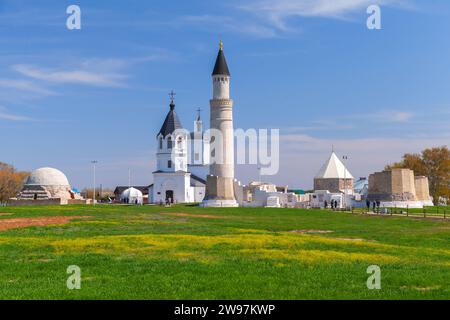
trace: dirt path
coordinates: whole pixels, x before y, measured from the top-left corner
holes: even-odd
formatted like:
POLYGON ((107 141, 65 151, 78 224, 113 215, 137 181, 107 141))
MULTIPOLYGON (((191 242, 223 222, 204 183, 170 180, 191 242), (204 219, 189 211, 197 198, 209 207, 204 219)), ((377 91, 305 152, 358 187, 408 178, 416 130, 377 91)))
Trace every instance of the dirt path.
POLYGON ((69 223, 72 219, 90 218, 86 216, 55 216, 51 217, 47 217, 25 218, 1 219, 0 222, 0 231, 2 231, 17 228, 24 228, 32 226, 38 226, 57 225, 69 223))

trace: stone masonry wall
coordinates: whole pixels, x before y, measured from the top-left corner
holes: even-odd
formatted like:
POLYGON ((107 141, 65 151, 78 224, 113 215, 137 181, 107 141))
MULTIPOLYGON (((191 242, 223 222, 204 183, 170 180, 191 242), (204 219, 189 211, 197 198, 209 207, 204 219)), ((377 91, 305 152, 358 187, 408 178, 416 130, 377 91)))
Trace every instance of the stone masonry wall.
POLYGON ((344 191, 345 189, 352 190, 353 188, 353 179, 341 179, 337 178, 333 179, 327 179, 317 178, 315 179, 314 180, 314 190, 327 190, 332 193, 338 193, 344 191))
POLYGON ((374 173, 369 176, 369 184, 368 199, 372 201, 376 200, 385 201, 416 201, 416 194, 414 172, 408 169, 392 169, 394 170, 374 173))
POLYGON ((431 197, 429 191, 429 185, 428 178, 424 176, 419 176, 415 177, 415 182, 416 196, 418 201, 427 201, 431 199, 431 197))

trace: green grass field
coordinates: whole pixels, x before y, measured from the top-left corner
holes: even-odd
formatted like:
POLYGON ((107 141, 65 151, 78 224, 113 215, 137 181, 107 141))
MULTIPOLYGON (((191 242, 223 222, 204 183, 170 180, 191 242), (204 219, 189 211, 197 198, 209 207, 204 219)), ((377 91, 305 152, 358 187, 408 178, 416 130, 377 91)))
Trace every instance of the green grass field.
POLYGON ((37 226, 0 231, 0 298, 5 299, 450 299, 450 222, 399 217, 385 217, 314 210, 245 208, 219 209, 178 206, 167 208, 147 206, 63 206, 59 207, 0 207, 0 226, 5 219, 59 216, 84 216, 63 225, 37 226), (68 290, 66 286, 68 265, 76 265, 81 268, 82 278, 81 290, 68 290), (366 268, 371 265, 379 265, 381 269, 381 290, 368 290, 366 268), (330 233, 300 233, 292 230, 322 230, 330 233))

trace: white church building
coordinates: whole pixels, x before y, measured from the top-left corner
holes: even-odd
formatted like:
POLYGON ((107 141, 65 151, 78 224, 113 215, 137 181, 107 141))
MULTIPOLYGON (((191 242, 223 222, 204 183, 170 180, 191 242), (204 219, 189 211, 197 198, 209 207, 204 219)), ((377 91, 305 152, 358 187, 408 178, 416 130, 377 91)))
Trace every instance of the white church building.
POLYGON ((188 203, 201 202, 205 195, 206 179, 206 175, 208 171, 208 156, 209 150, 208 143, 204 140, 203 127, 201 119, 199 115, 194 124, 194 132, 190 133, 182 127, 181 123, 175 111, 174 95, 172 92, 171 97, 170 109, 159 132, 156 137, 157 143, 156 161, 157 165, 156 171, 153 172, 153 183, 149 188, 149 203, 188 203))

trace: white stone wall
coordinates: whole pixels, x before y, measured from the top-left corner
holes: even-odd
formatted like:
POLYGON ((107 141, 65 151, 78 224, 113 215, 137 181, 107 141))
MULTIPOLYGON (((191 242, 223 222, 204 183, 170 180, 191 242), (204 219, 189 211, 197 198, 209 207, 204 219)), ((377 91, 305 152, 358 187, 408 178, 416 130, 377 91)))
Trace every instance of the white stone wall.
POLYGON ((152 198, 154 203, 160 203, 160 201, 165 202, 166 200, 166 191, 172 190, 174 195, 172 200, 177 203, 186 203, 193 202, 194 198, 194 194, 190 185, 190 174, 185 172, 175 172, 173 173, 154 173, 153 196, 152 198))

